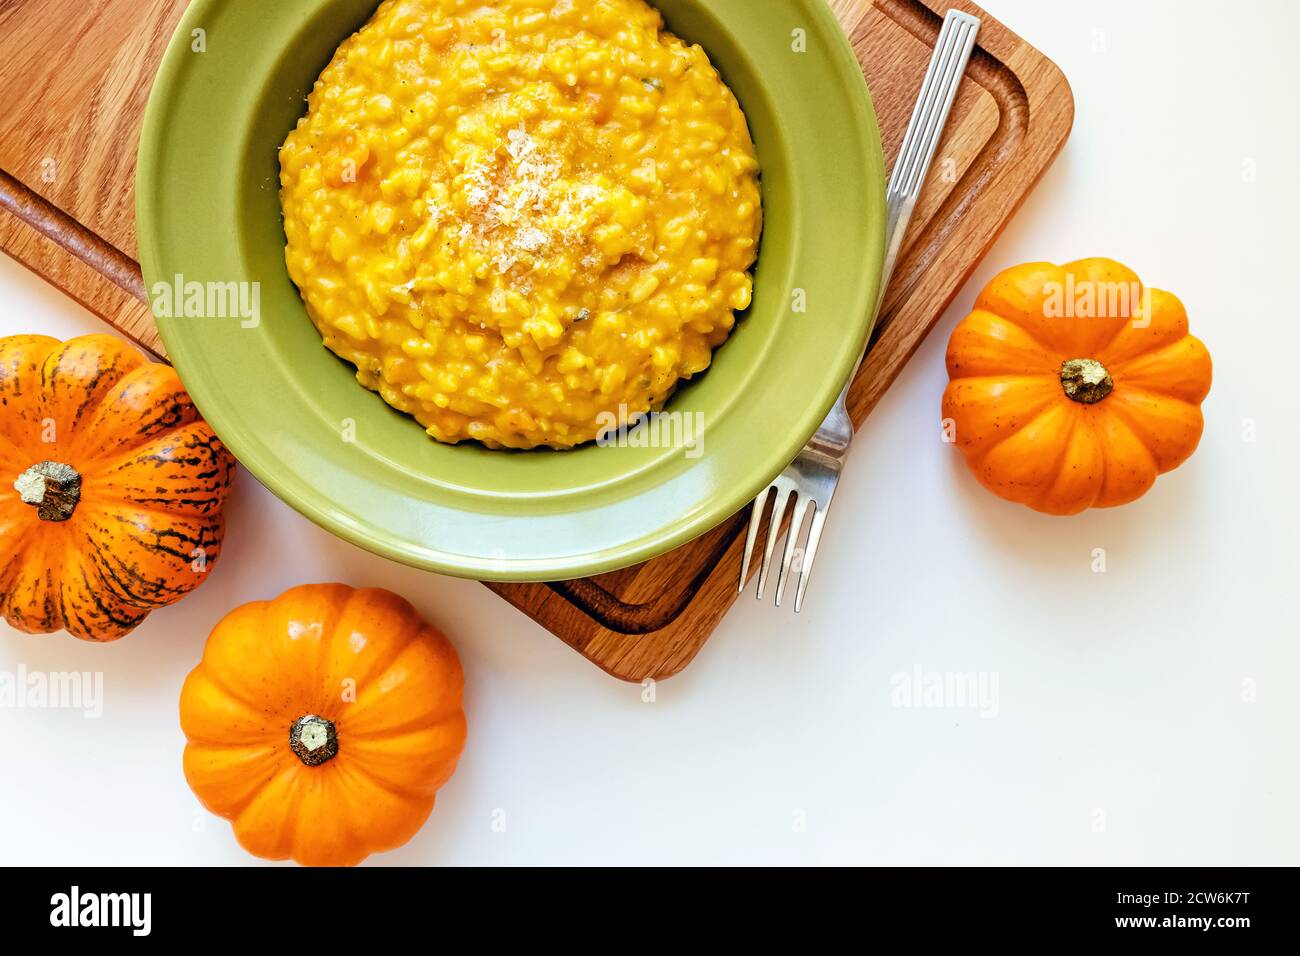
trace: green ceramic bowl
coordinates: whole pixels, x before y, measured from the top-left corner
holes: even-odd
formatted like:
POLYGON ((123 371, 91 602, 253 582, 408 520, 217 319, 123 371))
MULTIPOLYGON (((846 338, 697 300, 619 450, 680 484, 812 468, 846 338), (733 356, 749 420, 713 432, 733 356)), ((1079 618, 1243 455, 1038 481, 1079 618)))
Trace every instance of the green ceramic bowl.
POLYGON ((496 452, 473 444, 441 445, 356 382, 353 369, 326 351, 285 271, 276 150, 305 109, 305 95, 339 43, 371 16, 376 0, 193 0, 167 50, 148 107, 138 156, 137 227, 144 275, 158 314, 160 283, 259 283, 260 320, 254 328, 228 305, 229 317, 157 317, 169 355, 203 414, 245 467, 284 500, 326 529, 364 548, 411 565, 464 577, 498 580, 556 580, 607 571, 644 560, 698 536, 739 510, 795 456, 828 411, 863 346, 878 292, 885 224, 883 156, 868 90, 847 42, 824 0, 654 0, 672 32, 703 47, 736 94, 748 118, 762 168, 765 221, 753 303, 706 373, 679 390, 667 410, 704 416, 702 448, 586 446, 573 451, 496 452))

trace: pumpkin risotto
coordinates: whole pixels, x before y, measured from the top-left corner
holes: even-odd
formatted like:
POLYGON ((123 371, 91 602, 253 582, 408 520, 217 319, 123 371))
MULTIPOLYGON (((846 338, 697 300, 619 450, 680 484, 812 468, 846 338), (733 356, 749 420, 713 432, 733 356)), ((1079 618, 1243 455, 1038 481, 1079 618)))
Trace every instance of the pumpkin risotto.
POLYGON ((749 301, 761 216, 757 161, 744 115, 701 48, 663 31, 660 14, 639 0, 386 0, 363 28, 342 44, 310 93, 307 112, 279 151, 288 270, 328 348, 357 367, 357 380, 412 416, 438 441, 478 440, 491 447, 569 447, 597 438, 612 417, 620 422, 663 405, 679 381, 705 369, 749 301))

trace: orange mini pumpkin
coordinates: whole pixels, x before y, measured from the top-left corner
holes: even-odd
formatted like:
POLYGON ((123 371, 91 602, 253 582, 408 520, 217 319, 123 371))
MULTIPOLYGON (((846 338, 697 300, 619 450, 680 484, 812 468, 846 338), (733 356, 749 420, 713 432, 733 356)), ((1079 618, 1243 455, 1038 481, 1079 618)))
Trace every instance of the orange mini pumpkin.
POLYGON ((0 614, 16 629, 37 634, 63 629, 84 640, 109 641, 126 634, 154 609, 173 603, 201 583, 220 552, 224 527, 223 505, 234 474, 235 461, 197 411, 172 368, 149 362, 127 344, 108 335, 89 335, 64 342, 39 334, 0 338, 0 614))
POLYGON ((1028 263, 1000 272, 981 292, 972 311, 954 330, 946 353, 950 382, 943 396, 943 414, 952 439, 979 480, 994 493, 1042 512, 1061 515, 1127 503, 1145 494, 1158 475, 1179 466, 1196 448, 1204 428, 1200 406, 1212 383, 1211 359, 1204 345, 1189 333, 1186 313, 1177 296, 1159 289, 1145 289, 1134 272, 1112 259, 1092 258, 1066 264, 1028 263))
POLYGON ((396 848, 409 840, 431 814, 437 790, 452 776, 467 732, 462 707, 463 674, 455 649, 442 634, 425 623, 409 603, 389 591, 320 583, 293 588, 274 600, 249 603, 229 613, 209 635, 201 663, 188 675, 180 697, 180 722, 188 741, 183 758, 188 783, 206 809, 232 821, 236 838, 249 853, 269 859, 291 858, 304 865, 354 865, 373 852, 396 848))

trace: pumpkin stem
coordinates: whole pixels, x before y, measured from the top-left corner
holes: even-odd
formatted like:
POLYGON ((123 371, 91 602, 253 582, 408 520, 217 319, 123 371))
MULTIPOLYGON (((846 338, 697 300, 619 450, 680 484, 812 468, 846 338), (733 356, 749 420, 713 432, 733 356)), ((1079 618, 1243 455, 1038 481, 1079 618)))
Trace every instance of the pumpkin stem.
POLYGON ((289 743, 291 749, 304 765, 311 767, 321 765, 336 756, 338 752, 338 740, 336 728, 332 721, 312 714, 307 714, 292 722, 289 732, 289 743))
POLYGON ((39 519, 49 521, 65 521, 71 517, 81 497, 82 485, 81 475, 69 465, 51 461, 43 461, 31 467, 16 479, 13 485, 23 502, 36 507, 39 519))
POLYGON ((1100 401, 1110 394, 1114 386, 1113 379, 1103 365, 1094 359, 1069 359, 1061 365, 1060 379, 1065 395, 1072 400, 1086 404, 1092 404, 1100 401))

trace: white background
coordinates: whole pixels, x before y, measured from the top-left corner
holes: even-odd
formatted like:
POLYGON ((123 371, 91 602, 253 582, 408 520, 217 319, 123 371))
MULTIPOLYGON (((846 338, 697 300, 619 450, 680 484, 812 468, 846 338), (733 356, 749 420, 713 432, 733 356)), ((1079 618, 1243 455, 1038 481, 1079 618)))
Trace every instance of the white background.
MULTIPOLYGON (((209 582, 179 605, 155 613, 131 636, 107 647, 15 633, 0 622, 0 670, 102 670, 106 705, 98 721, 62 710, 0 709, 0 862, 249 864, 226 823, 201 811, 181 776, 177 694, 212 625, 229 608, 303 582, 330 580, 388 587, 407 596, 458 645, 467 673, 468 746, 426 827, 404 848, 372 860, 387 863, 936 863, 1299 864, 1300 666, 1295 609, 1300 332, 1293 288, 1300 258, 1300 143, 1294 99, 1300 8, 1292 3, 986 1, 989 10, 1052 57, 1070 78, 1078 107, 1074 131, 1063 153, 861 432, 824 541, 807 606, 799 617, 744 598, 690 667, 644 702, 641 687, 614 681, 478 584, 417 573, 330 538, 241 473, 228 509, 226 549, 209 582), (1216 365, 1199 452, 1136 504, 1068 519, 1044 517, 990 496, 971 478, 937 429, 946 337, 981 285, 999 269, 1024 260, 1110 255, 1182 298, 1216 365), (923 671, 980 671, 997 680, 997 709, 896 707, 891 675, 923 671), (1105 548, 1107 571, 1093 572, 1093 549, 1105 548)), ((66 337, 103 328, 95 318, 0 255, 0 334, 38 331, 66 337)))

